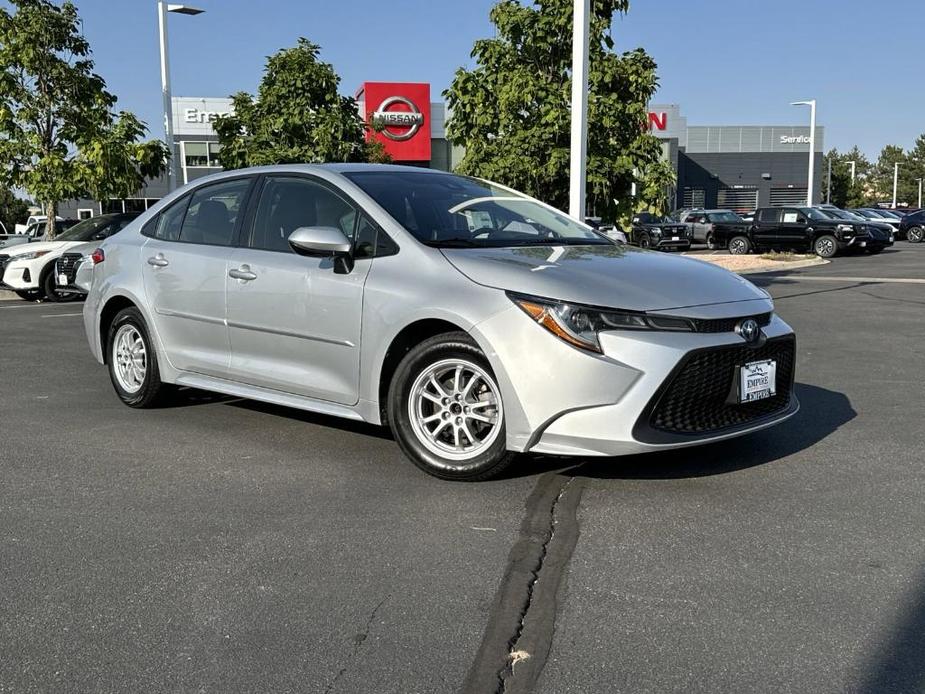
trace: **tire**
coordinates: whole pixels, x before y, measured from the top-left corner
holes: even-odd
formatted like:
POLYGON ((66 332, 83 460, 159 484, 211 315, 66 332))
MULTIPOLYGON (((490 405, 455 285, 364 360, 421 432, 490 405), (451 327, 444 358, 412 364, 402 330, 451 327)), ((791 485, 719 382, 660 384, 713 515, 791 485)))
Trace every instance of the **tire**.
POLYGON ((41 282, 44 299, 50 302, 67 302, 75 300, 79 296, 74 292, 63 292, 58 290, 55 278, 54 267, 45 272, 41 282))
POLYGON ((140 312, 132 306, 119 312, 113 320, 107 332, 106 348, 107 362, 111 380, 117 395, 124 404, 134 408, 146 408, 154 406, 162 400, 170 388, 160 380, 157 356, 145 322, 140 312), (133 359, 127 351, 130 345, 138 346, 139 342, 144 354, 141 356, 142 376, 138 377, 139 360, 137 350, 133 359), (129 360, 134 362, 136 368, 132 369, 128 364, 129 360), (120 368, 120 364, 126 365, 120 368))
POLYGON ((638 243, 638 247, 647 249, 651 247, 649 236, 646 234, 642 234, 639 239, 638 243))
POLYGON ((708 233, 705 240, 708 250, 718 250, 719 247, 715 240, 715 237, 713 233, 708 233))
POLYGON ((429 338, 408 352, 399 365, 390 384, 387 402, 389 424, 401 449, 419 468, 438 478, 457 481, 482 481, 496 476, 509 466, 515 454, 507 450, 503 405, 498 387, 488 361, 470 336, 463 332, 452 332, 429 338))
POLYGON ((744 255, 749 253, 751 249, 751 244, 748 238, 744 236, 736 236, 729 240, 728 247, 729 253, 733 255, 744 255))
POLYGON ((925 238, 925 227, 919 226, 909 227, 907 231, 907 241, 911 243, 921 243, 925 238))
POLYGON ((42 299, 45 295, 39 290, 16 290, 15 293, 22 299, 28 301, 36 301, 42 299))
POLYGON ((813 249, 816 255, 822 258, 831 258, 835 256, 838 250, 837 242, 834 236, 830 235, 821 235, 814 240, 813 249))

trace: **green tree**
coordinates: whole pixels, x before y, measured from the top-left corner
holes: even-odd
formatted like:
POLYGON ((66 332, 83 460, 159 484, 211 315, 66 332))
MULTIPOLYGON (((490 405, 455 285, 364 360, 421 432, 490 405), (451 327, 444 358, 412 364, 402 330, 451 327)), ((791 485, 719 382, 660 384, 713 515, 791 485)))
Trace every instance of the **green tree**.
MULTIPOLYGON (((458 171, 491 179, 524 191, 559 208, 566 208, 569 188, 571 60, 573 1, 569 0, 534 0, 531 7, 514 0, 501 0, 491 9, 490 18, 496 28, 496 37, 476 41, 471 54, 477 65, 472 69, 459 68, 445 96, 452 115, 447 127, 449 140, 466 148, 458 171)), ((593 0, 590 24, 589 119, 587 172, 588 206, 602 216, 615 219, 635 205, 629 194, 635 171, 663 175, 664 169, 655 165, 662 153, 657 139, 647 133, 647 103, 657 87, 656 64, 641 48, 618 55, 609 32, 615 13, 628 11, 629 0, 593 0)), ((641 180, 638 191, 664 190, 663 184, 641 180)))
POLYGON ((47 238, 54 238, 54 221, 59 201, 81 197, 126 197, 139 189, 146 179, 164 172, 169 151, 161 141, 139 142, 146 131, 145 125, 129 112, 113 113, 116 98, 106 90, 105 81, 93 71, 90 46, 79 31, 77 10, 70 1, 58 6, 48 0, 9 0, 15 12, 0 7, 0 182, 27 190, 48 214, 47 238))
POLYGON ((15 225, 25 222, 28 215, 29 205, 27 201, 17 198, 9 188, 4 187, 0 187, 0 221, 8 233, 14 233, 15 225))
POLYGON ((234 113, 217 118, 214 126, 221 144, 219 160, 224 168, 231 169, 270 164, 293 163, 387 161, 388 157, 379 141, 366 139, 366 127, 360 116, 356 99, 338 94, 339 78, 331 65, 318 60, 320 47, 301 37, 296 47, 281 50, 267 59, 265 70, 256 98, 243 91, 232 96, 234 113))
POLYGON ((897 203, 914 203, 917 198, 917 184, 913 179, 913 167, 914 163, 910 155, 906 154, 900 146, 894 145, 887 145, 882 150, 869 176, 869 192, 872 202, 884 202, 891 201, 893 196, 894 165, 899 163, 899 172, 897 190, 897 203))
POLYGON ((925 133, 916 138, 913 148, 908 153, 906 159, 906 167, 901 173, 904 180, 910 188, 910 196, 906 200, 911 205, 919 205, 919 200, 918 193, 919 187, 919 183, 917 179, 925 178, 925 133))

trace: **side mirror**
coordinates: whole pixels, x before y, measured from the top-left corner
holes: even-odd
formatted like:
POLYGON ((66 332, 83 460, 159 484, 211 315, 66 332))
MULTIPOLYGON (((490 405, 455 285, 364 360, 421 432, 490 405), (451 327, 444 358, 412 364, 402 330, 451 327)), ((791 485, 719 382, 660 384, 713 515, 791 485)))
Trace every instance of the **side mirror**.
POLYGON ((293 251, 300 255, 319 257, 330 257, 335 259, 335 273, 340 274, 347 274, 353 269, 352 242, 337 227, 317 226, 309 227, 299 227, 289 235, 288 241, 293 251))

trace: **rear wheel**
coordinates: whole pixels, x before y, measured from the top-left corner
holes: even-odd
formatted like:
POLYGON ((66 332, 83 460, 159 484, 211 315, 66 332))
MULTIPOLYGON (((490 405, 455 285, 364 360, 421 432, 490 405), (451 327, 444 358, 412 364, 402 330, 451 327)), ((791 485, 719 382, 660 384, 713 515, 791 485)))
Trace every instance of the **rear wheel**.
POLYGON ((907 240, 911 243, 921 243, 925 237, 925 227, 919 226, 915 226, 909 228, 907 232, 907 240))
POLYGON ((425 341, 410 351, 401 362, 391 382, 388 397, 388 411, 390 426, 403 452, 421 469, 439 478, 462 481, 480 481, 496 476, 510 464, 515 454, 506 450, 506 436, 503 405, 499 388, 487 360, 474 342, 465 332, 455 332, 436 336, 425 341))
POLYGON ((709 250, 718 250, 718 245, 716 241, 713 232, 707 234, 706 239, 706 245, 709 250))
POLYGON ((169 387, 160 380, 157 358, 144 318, 136 308, 131 307, 122 310, 115 317, 109 328, 107 335, 107 361, 112 382, 117 394, 124 404, 134 408, 144 408, 154 406, 163 398, 169 387))
POLYGON ((816 239, 813 245, 813 248, 816 255, 822 258, 831 258, 835 256, 837 252, 837 242, 834 236, 828 235, 822 235, 816 239))
POLYGON ((736 236, 731 239, 728 245, 729 253, 735 255, 742 255, 747 254, 751 248, 750 240, 744 236, 736 236))

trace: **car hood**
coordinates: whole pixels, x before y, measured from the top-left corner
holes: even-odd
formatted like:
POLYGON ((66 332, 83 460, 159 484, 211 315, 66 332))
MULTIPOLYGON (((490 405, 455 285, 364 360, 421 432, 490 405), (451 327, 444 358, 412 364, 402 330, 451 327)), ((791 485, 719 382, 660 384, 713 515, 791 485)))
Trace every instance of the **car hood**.
POLYGON ((768 294, 741 277, 704 261, 652 251, 646 251, 626 245, 608 246, 559 246, 471 249, 442 249, 444 256, 464 275, 479 284, 520 293, 584 304, 638 311, 655 311, 769 298, 768 294))
POLYGON ((59 251, 77 245, 83 242, 53 241, 48 242, 35 242, 23 244, 17 244, 4 250, 13 258, 18 255, 40 251, 59 251))

